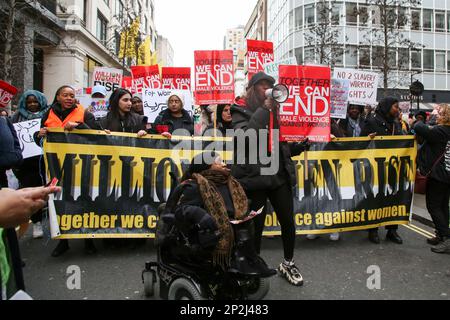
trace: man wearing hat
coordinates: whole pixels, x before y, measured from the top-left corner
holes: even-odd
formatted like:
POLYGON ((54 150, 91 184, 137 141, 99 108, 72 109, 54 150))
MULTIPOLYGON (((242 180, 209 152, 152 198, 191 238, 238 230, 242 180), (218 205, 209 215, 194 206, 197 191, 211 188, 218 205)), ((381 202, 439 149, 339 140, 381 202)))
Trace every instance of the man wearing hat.
MULTIPOLYGON (((295 166, 290 157, 298 155, 307 148, 307 144, 289 144, 285 142, 274 141, 273 147, 270 153, 264 146, 268 145, 270 135, 268 129, 279 129, 277 117, 278 106, 274 100, 266 98, 266 91, 274 86, 275 82, 274 78, 260 71, 253 76, 249 82, 245 96, 237 98, 231 109, 233 130, 240 129, 251 135, 253 130, 258 138, 258 143, 252 143, 246 142, 245 150, 235 150, 235 161, 232 170, 232 175, 237 178, 243 187, 250 201, 250 210, 257 210, 266 205, 267 200, 269 199, 276 213, 281 226, 282 237, 284 252, 284 261, 279 265, 278 270, 282 276, 293 285, 299 286, 303 284, 303 279, 293 260, 294 254, 296 231, 294 221, 293 196, 292 189, 295 184, 295 166), (263 164, 259 158, 262 152, 277 159, 276 173, 271 175, 264 175, 262 170, 269 168, 273 164, 263 164), (258 160, 256 164, 250 162, 251 155, 258 154, 258 160), (245 164, 237 163, 243 153, 245 157, 245 164)), ((259 254, 261 245, 261 239, 264 226, 266 209, 254 219, 255 229, 255 249, 259 254)), ((243 133, 236 131, 235 138, 243 133)))

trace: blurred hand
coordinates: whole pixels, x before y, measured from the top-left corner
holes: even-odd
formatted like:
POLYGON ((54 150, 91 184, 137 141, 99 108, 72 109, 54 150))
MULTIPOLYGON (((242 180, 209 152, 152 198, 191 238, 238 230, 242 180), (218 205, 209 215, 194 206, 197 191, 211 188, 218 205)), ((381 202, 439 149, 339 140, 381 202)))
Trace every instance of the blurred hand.
POLYGON ((147 132, 145 130, 141 130, 137 133, 137 137, 143 137, 147 135, 147 132))
POLYGON ((107 129, 106 129, 103 131, 107 134, 111 134, 111 131, 107 129))
POLYGON ((56 193, 61 191, 61 187, 39 187, 35 188, 29 188, 18 190, 4 189, 0 190, 0 197, 2 200, 0 203, 0 227, 7 228, 13 228, 21 224, 28 222, 32 214, 43 208, 46 204, 49 194, 56 193))
POLYGON ((41 128, 39 132, 38 137, 41 138, 45 137, 47 135, 48 129, 44 127, 45 128, 41 128))
POLYGON ((167 132, 165 132, 161 134, 162 136, 166 138, 171 139, 172 137, 171 133, 167 132))
POLYGON ((79 126, 79 123, 75 122, 68 122, 64 127, 65 130, 70 131, 71 131, 75 129, 79 126))
POLYGON ((377 133, 371 133, 371 135, 370 133, 368 137, 372 139, 374 139, 377 135, 377 133))
POLYGON ((267 98, 264 102, 264 103, 263 107, 269 110, 273 110, 272 111, 276 109, 277 105, 277 102, 274 100, 270 98, 267 98))

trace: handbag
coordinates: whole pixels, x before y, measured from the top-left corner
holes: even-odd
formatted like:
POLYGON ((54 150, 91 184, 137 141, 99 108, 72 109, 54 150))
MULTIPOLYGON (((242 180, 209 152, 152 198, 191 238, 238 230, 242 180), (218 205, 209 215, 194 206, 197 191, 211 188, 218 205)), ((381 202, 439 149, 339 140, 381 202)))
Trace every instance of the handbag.
POLYGON ((417 171, 415 182, 415 193, 420 194, 426 194, 427 184, 428 177, 429 177, 434 169, 437 165, 442 159, 447 151, 448 147, 438 158, 437 160, 436 160, 431 168, 426 174, 422 174, 422 173, 424 169, 420 167, 417 171))

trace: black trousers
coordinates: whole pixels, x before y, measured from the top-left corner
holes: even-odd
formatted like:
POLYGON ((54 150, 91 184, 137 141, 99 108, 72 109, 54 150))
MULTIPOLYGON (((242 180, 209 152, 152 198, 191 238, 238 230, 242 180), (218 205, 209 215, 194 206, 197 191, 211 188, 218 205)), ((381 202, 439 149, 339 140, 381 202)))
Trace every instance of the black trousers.
MULTIPOLYGON (((291 186, 287 183, 286 183, 276 189, 272 190, 265 190, 251 191, 247 192, 247 197, 251 200, 250 209, 256 211, 266 205, 267 199, 269 199, 276 213, 276 215, 281 227, 281 234, 284 251, 284 258, 291 261, 294 255, 295 241, 295 237, 296 231, 294 221, 293 202, 293 198, 291 186)), ((254 218, 255 232, 255 248, 257 253, 260 253, 262 235, 267 211, 265 209, 262 214, 254 218)))
POLYGON ((427 178, 426 201, 426 205, 435 226, 437 234, 441 237, 450 237, 449 218, 449 207, 450 185, 439 181, 432 178, 427 178))

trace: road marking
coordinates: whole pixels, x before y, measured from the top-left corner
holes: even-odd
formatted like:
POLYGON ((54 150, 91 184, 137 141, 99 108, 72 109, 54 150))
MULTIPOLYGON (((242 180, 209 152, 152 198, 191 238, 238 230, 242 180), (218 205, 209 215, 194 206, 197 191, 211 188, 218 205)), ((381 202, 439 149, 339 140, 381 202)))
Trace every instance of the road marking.
POLYGON ((403 225, 404 227, 409 229, 427 238, 431 238, 433 237, 428 234, 422 232, 412 227, 407 225, 403 225))
POLYGON ((421 228, 416 225, 410 224, 410 228, 411 227, 415 229, 428 235, 433 238, 434 236, 435 238, 435 234, 432 233, 426 230, 421 228))

